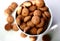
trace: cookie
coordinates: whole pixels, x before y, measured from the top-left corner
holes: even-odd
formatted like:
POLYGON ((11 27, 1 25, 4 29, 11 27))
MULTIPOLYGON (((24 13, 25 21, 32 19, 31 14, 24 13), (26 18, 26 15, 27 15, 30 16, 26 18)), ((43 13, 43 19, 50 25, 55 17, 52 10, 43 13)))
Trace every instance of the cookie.
POLYGON ((33 16, 31 20, 33 24, 38 24, 40 22, 40 18, 37 16, 33 16))
POLYGON ((34 25, 30 20, 28 23, 27 21, 27 26, 32 27, 34 27, 34 25))
POLYGON ((40 8, 41 11, 47 11, 48 9, 49 8, 45 6, 45 7, 40 8))
POLYGON ((13 24, 12 30, 16 31, 20 30, 19 29, 16 24, 13 24))
POLYGON ((17 14, 20 15, 22 11, 22 7, 19 7, 17 10, 17 14))
POLYGON ((34 6, 30 6, 29 9, 31 11, 32 11, 36 10, 36 6, 32 5, 34 6))
POLYGON ((14 21, 14 20, 13 16, 9 15, 7 18, 7 22, 9 23, 13 23, 14 21))
POLYGON ((27 1, 23 3, 23 7, 30 7, 32 5, 30 1, 27 1))
POLYGON ((37 37, 35 36, 29 36, 30 40, 31 41, 36 41, 37 39, 37 37))
POLYGON ((43 30, 43 26, 41 29, 40 27, 37 31, 37 34, 40 34, 43 30))
POLYGON ((51 37, 47 34, 43 36, 42 39, 44 41, 51 41, 51 37))
POLYGON ((29 12, 30 11, 26 8, 23 8, 22 11, 22 16, 28 16, 29 12))
POLYGON ((24 22, 26 22, 31 19, 31 16, 28 16, 24 18, 24 22))
POLYGON ((11 15, 12 13, 12 11, 11 10, 7 8, 5 11, 4 11, 7 16, 11 15))
POLYGON ((26 34, 22 33, 20 35, 22 38, 26 38, 28 36, 26 34))
POLYGON ((12 29, 12 25, 9 23, 5 25, 5 30, 10 31, 12 29))
POLYGON ((35 26, 38 28, 39 28, 43 27, 45 22, 43 17, 42 19, 41 17, 41 22, 35 26))
POLYGON ((26 23, 22 23, 20 26, 21 30, 23 30, 23 32, 26 27, 26 23))
POLYGON ((39 10, 35 10, 34 12, 34 16, 41 16, 41 11, 39 10))
POLYGON ((30 34, 35 35, 37 34, 37 30, 34 26, 31 30, 30 28, 30 34))
POLYGON ((44 6, 44 1, 42 0, 36 0, 36 5, 39 9, 40 8, 44 6))

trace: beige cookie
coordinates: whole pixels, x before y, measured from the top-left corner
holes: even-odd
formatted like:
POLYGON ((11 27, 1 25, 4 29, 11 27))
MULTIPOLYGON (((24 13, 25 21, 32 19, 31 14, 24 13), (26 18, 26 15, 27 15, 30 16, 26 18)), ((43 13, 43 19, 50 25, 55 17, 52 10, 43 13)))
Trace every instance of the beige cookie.
POLYGON ((37 30, 34 26, 31 30, 30 28, 30 34, 35 35, 37 34, 37 30))
POLYGON ((14 20, 13 16, 9 15, 7 18, 7 22, 9 23, 13 23, 14 21, 14 20))
POLYGON ((5 30, 10 31, 12 29, 12 25, 9 23, 5 25, 5 30))
POLYGON ((22 11, 22 7, 20 6, 17 10, 17 14, 20 15, 22 11))
POLYGON ((36 10, 36 5, 35 7, 34 5, 30 7, 29 10, 32 11, 36 10))
POLYGON ((46 11, 43 13, 47 16, 46 17, 50 18, 51 16, 49 12, 47 11, 46 11))
POLYGON ((8 16, 12 14, 12 11, 8 8, 4 11, 7 16, 8 16))
POLYGON ((29 26, 25 27, 24 32, 30 31, 28 30, 32 27, 27 27, 29 26))
POLYGON ((51 41, 51 39, 50 35, 46 34, 47 35, 43 35, 42 40, 43 41, 51 41))
POLYGON ((19 26, 21 23, 22 17, 20 14, 18 17, 17 15, 16 21, 19 26))
POLYGON ((45 14, 43 12, 42 14, 43 18, 46 20, 48 20, 45 14))
POLYGON ((36 0, 36 5, 39 9, 40 8, 44 6, 44 1, 42 0, 36 0))
POLYGON ((35 26, 39 28, 44 26, 45 20, 44 22, 44 18, 41 18, 41 22, 35 26))
POLYGON ((30 21, 28 23, 27 21, 27 26, 32 27, 35 25, 30 21))
POLYGON ((14 9, 10 6, 7 8, 10 9, 13 13, 14 9))
POLYGON ((22 11, 22 16, 28 16, 29 12, 30 11, 26 8, 23 8, 22 11))
POLYGON ((34 12, 34 16, 41 16, 41 11, 39 10, 35 10, 34 12))
POLYGON ((24 18, 24 22, 26 22, 31 19, 31 16, 28 16, 24 18))
POLYGON ((20 26, 20 29, 24 31, 24 30, 26 27, 26 23, 22 23, 20 26))
POLYGON ((37 39, 37 37, 35 36, 29 36, 30 40, 31 41, 36 41, 37 39))
POLYGON ((26 34, 22 33, 20 35, 22 38, 26 38, 28 36, 26 34))
POLYGON ((16 31, 20 30, 19 29, 16 24, 13 24, 12 30, 16 31))
POLYGON ((31 1, 34 6, 36 4, 36 0, 28 0, 31 1))
POLYGON ((37 31, 37 34, 40 34, 43 30, 43 26, 41 29, 40 27, 37 31))
POLYGON ((18 5, 16 2, 12 2, 11 6, 14 10, 18 5))
POLYGON ((29 1, 25 1, 23 4, 23 7, 27 6, 25 7, 29 7, 33 4, 29 1))
POLYGON ((40 18, 37 16, 33 16, 31 21, 32 21, 33 24, 38 24, 40 22, 40 18))
POLYGON ((45 6, 45 7, 40 8, 41 11, 47 11, 48 9, 49 8, 45 6))

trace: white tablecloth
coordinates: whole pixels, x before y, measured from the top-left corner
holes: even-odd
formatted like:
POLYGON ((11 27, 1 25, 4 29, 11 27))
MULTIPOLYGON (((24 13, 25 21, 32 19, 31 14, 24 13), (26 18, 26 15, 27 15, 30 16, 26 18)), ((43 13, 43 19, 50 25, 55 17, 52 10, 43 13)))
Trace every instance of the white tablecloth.
MULTIPOLYGON (((19 32, 10 31, 8 32, 4 30, 4 26, 7 22, 6 21, 7 16, 5 14, 4 16, 4 11, 9 5, 10 4, 12 3, 10 2, 14 2, 14 1, 18 3, 19 4, 23 2, 25 0, 0 0, 0 41, 29 41, 29 38, 28 37, 24 39, 20 37, 20 33, 22 32, 18 31, 19 32)), ((45 2, 51 10, 53 15, 53 24, 52 25, 60 23, 60 0, 45 0, 45 2)), ((60 27, 59 27, 53 31, 51 35, 52 35, 52 41, 60 41, 60 27)), ((15 14, 12 15, 15 16, 15 14)), ((14 11, 14 13, 15 13, 15 12, 14 11)))

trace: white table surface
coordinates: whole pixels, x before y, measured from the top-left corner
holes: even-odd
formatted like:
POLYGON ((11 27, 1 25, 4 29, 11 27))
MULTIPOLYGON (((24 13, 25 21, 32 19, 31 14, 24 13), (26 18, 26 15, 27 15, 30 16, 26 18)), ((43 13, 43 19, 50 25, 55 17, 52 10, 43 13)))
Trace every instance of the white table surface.
MULTIPOLYGON (((16 32, 12 31, 7 32, 6 30, 5 32, 4 26, 7 22, 6 21, 7 16, 5 14, 4 16, 4 11, 11 3, 12 2, 17 2, 19 4, 23 2, 25 0, 12 0, 14 1, 10 0, 0 0, 0 41, 29 41, 29 38, 28 37, 26 38, 25 39, 20 37, 20 36, 21 31, 20 30, 16 32)), ((53 24, 52 25, 60 23, 60 0, 45 0, 45 2, 51 10, 53 15, 53 24)), ((50 34, 52 38, 52 40, 50 41, 60 41, 60 27, 56 28, 53 32, 51 30, 50 34)), ((14 11, 13 16, 15 16, 15 12, 14 11)), ((39 41, 40 41, 40 40, 39 39, 39 41)))

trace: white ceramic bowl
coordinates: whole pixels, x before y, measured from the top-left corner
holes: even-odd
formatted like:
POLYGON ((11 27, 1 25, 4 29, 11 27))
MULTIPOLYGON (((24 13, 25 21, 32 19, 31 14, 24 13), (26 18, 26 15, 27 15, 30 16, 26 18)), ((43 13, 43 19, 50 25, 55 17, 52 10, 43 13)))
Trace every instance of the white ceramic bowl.
MULTIPOLYGON (((28 35, 28 36, 40 36, 40 35, 43 35, 46 34, 50 30, 50 27, 52 23, 52 18, 54 17, 52 15, 51 9, 49 8, 49 10, 51 17, 47 29, 44 32, 38 35, 31 35, 24 32, 20 29, 22 32, 26 34, 26 35, 28 35)), ((48 6, 47 6, 48 7, 48 6)), ((17 23, 16 23, 17 24, 17 23)), ((18 25, 17 26, 18 26, 18 25)))
MULTIPOLYGON (((28 36, 39 36, 39 35, 43 35, 46 34, 50 30, 50 27, 52 23, 52 18, 53 18, 51 10, 49 9, 51 16, 47 29, 42 33, 38 35, 30 35, 30 34, 25 33, 24 31, 21 30, 22 32, 26 34, 26 35, 28 35, 28 36)), ((17 24, 17 23, 16 24, 17 24)), ((17 26, 18 26, 18 25, 17 26)))

